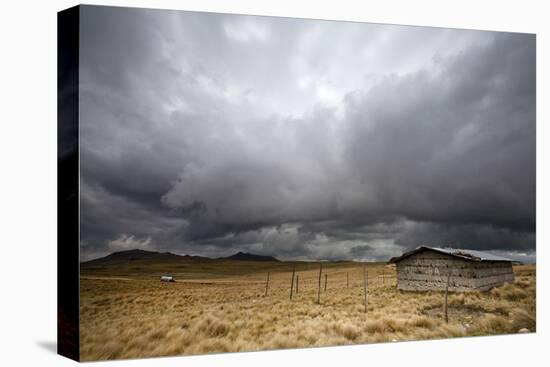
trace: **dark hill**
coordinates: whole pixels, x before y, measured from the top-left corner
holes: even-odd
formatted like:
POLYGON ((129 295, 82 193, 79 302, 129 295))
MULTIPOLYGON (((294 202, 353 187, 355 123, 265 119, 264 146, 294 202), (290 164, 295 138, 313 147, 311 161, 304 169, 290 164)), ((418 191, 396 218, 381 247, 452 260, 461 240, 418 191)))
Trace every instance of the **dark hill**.
POLYGON ((276 257, 240 252, 228 257, 214 259, 206 257, 186 255, 179 255, 168 252, 158 252, 135 249, 131 250, 115 252, 103 257, 87 261, 81 263, 81 269, 89 271, 93 270, 110 269, 127 270, 129 266, 135 269, 143 270, 156 268, 161 269, 166 269, 174 266, 178 269, 185 269, 193 264, 201 264, 202 267, 206 266, 209 267, 214 266, 213 271, 217 271, 216 264, 222 262, 226 264, 228 260, 237 261, 260 262, 280 262, 276 257))
POLYGON ((147 263, 176 262, 185 262, 194 261, 211 260, 205 257, 185 255, 183 256, 178 255, 168 252, 158 252, 135 249, 133 250, 121 251, 112 253, 104 257, 84 262, 81 263, 84 265, 112 265, 132 262, 147 263))
POLYGON ((235 254, 224 258, 223 259, 235 260, 248 261, 272 261, 279 262, 279 260, 272 256, 260 255, 249 253, 241 252, 239 252, 235 254))

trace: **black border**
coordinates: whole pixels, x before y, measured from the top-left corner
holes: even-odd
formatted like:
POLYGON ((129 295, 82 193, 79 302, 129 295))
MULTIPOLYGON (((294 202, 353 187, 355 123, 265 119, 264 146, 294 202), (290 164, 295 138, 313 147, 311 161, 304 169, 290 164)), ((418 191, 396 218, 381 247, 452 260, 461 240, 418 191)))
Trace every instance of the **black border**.
POLYGON ((58 341, 57 350, 58 354, 79 361, 80 357, 79 338, 79 32, 80 7, 76 6, 62 11, 57 14, 57 23, 58 29, 57 40, 58 44, 57 53, 58 61, 57 65, 58 79, 58 122, 57 205, 58 209, 57 218, 57 302, 58 316, 57 337, 58 341))

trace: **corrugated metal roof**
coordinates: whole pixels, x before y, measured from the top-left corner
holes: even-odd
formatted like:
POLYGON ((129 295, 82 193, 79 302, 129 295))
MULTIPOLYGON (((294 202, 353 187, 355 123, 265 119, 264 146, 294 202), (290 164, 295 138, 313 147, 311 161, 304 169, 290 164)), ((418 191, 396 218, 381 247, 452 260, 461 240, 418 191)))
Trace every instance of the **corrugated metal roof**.
POLYGON ((431 250, 443 253, 460 258, 471 261, 476 261, 480 262, 485 261, 501 261, 514 262, 514 260, 486 252, 473 250, 469 250, 450 248, 445 248, 422 246, 410 251, 405 253, 398 257, 391 258, 389 262, 393 263, 424 250, 431 250))

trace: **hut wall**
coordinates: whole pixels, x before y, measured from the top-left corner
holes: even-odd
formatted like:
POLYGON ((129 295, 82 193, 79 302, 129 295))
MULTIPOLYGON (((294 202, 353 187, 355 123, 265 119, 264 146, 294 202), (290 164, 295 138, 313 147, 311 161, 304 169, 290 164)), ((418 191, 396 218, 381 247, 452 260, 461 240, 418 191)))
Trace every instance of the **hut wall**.
POLYGON ((449 292, 460 292, 478 290, 487 290, 504 283, 513 281, 514 279, 511 262, 472 262, 434 251, 427 250, 408 257, 396 263, 398 289, 411 291, 444 290, 447 282, 447 275, 450 271, 449 292))

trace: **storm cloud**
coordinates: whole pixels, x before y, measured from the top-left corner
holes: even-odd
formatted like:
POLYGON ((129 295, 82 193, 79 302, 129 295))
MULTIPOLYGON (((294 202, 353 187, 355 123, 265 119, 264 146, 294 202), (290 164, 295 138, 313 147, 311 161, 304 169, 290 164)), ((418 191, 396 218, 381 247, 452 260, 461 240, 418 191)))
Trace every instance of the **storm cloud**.
POLYGON ((535 259, 535 35, 525 34, 188 12, 82 6, 80 58, 81 253, 83 260, 129 247, 222 257, 241 250, 274 255, 284 259, 338 259, 383 260, 421 244, 487 250, 518 258, 535 259))

